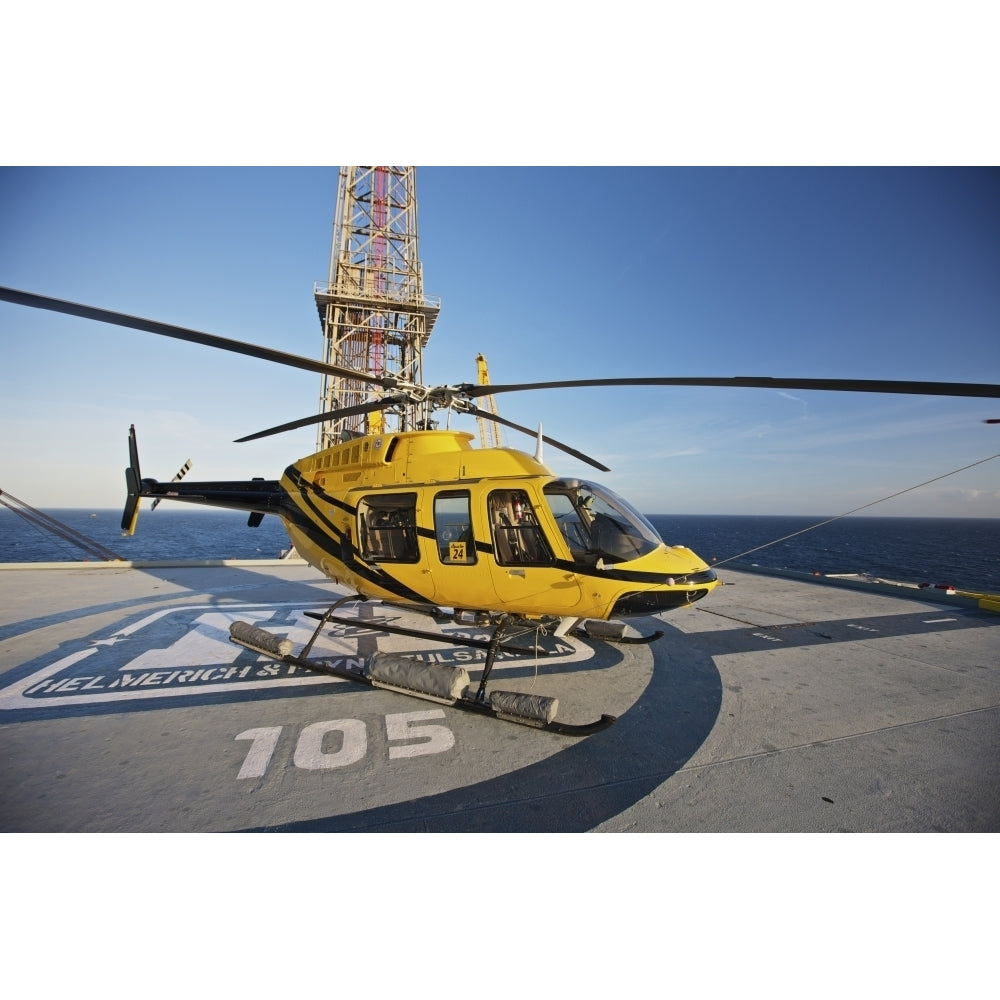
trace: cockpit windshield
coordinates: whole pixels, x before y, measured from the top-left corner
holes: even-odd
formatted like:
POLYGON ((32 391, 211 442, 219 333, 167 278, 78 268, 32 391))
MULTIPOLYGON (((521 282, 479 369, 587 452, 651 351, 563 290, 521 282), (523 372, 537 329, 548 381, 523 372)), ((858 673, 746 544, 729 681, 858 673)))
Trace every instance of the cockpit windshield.
POLYGON ((655 528, 625 500, 607 488, 592 483, 564 479, 553 481, 544 487, 544 493, 556 523, 568 545, 575 561, 583 565, 593 566, 600 560, 607 564, 636 559, 653 551, 663 543, 655 528))

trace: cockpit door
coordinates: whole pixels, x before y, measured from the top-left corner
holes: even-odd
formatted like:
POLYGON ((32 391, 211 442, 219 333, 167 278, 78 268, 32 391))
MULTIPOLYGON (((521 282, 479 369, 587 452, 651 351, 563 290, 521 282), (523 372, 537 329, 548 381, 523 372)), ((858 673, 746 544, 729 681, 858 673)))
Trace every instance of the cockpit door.
POLYGON ((556 613, 574 608, 580 603, 582 593, 575 573, 565 567, 557 565, 557 557, 526 491, 519 489, 492 490, 487 496, 487 515, 494 557, 490 562, 494 590, 502 606, 509 605, 526 613, 556 613))

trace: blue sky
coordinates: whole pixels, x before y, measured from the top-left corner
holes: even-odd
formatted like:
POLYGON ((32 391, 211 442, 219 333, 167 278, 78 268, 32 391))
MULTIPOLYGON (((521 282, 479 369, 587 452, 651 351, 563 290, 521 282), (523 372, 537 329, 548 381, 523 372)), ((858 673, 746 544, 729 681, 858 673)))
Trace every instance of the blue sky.
MULTIPOLYGON (((752 375, 1000 382, 1000 171, 995 169, 835 168, 419 168, 417 174, 420 238, 426 293, 442 297, 442 311, 425 356, 424 377, 432 383, 475 380, 475 355, 485 353, 494 382, 644 375, 752 375)), ((318 357, 322 339, 311 288, 327 275, 338 168, 7 168, 0 169, 0 284, 144 316, 318 357)), ((632 388, 519 393, 497 397, 500 413, 599 457, 613 471, 595 476, 650 513, 837 514, 1000 452, 999 401, 734 389, 632 388)), ((167 480, 190 457, 196 478, 278 477, 288 462, 313 450, 313 428, 238 446, 233 438, 317 410, 320 377, 153 336, 0 303, 0 487, 37 506, 118 507, 123 500, 127 426, 136 423, 144 474, 167 480)), ((1000 458, 873 508, 872 515, 1000 516, 1000 458)), ((546 460, 557 473, 591 477, 592 470, 550 448, 546 460)), ((505 430, 506 443, 532 451, 532 441, 505 430)))

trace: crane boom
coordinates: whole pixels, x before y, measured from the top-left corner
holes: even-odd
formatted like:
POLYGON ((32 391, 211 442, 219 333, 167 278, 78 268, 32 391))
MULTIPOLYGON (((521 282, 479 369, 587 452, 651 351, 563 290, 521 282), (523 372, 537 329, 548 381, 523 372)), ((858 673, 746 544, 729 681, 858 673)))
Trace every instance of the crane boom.
MULTIPOLYGON (((483 448, 494 447, 502 447, 501 431, 498 423, 480 417, 476 419, 479 427, 480 443, 483 448)), ((487 361, 482 353, 476 356, 477 370, 477 385, 487 387, 490 383, 487 361)), ((481 397, 480 407, 497 416, 497 408, 494 398, 492 394, 481 397)))

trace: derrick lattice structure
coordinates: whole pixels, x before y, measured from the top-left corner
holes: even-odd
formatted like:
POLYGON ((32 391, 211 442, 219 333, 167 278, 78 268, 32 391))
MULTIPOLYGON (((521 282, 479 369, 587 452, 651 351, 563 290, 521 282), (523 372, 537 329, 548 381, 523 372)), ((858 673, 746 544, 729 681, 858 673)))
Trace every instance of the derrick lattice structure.
MULTIPOLYGON (((416 383, 422 383, 422 351, 427 342, 440 309, 440 301, 425 297, 418 248, 415 168, 403 166, 349 166, 340 168, 328 281, 315 284, 314 294, 324 334, 324 361, 369 375, 397 377, 416 383)), ((412 428, 418 417, 402 408, 326 421, 320 425, 317 443, 319 451, 354 435, 412 428)), ((366 382, 340 377, 324 377, 320 413, 376 401, 381 390, 366 382)))

